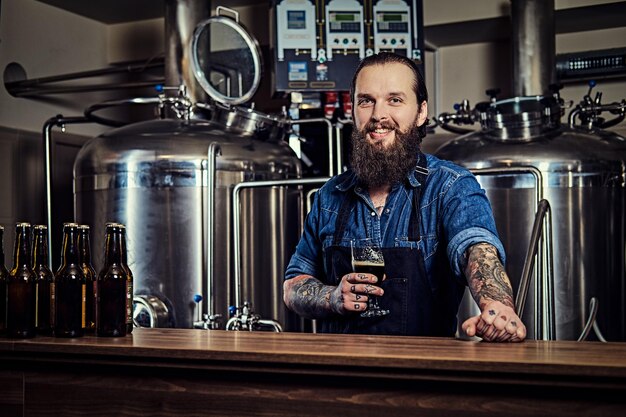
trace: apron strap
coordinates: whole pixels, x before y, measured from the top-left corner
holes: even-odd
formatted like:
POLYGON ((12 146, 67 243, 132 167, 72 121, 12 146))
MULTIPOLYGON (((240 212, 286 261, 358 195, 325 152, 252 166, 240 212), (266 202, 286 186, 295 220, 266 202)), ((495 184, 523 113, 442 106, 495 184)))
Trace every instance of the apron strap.
POLYGON ((427 176, 429 172, 426 166, 427 165, 426 156, 420 152, 418 156, 418 163, 415 172, 415 176, 420 185, 413 191, 412 206, 412 210, 409 222, 408 235, 408 240, 418 242, 421 238, 419 227, 421 222, 421 198, 426 182, 427 176))
POLYGON ((336 221, 336 229, 333 238, 333 245, 339 246, 341 240, 344 234, 352 208, 352 196, 353 191, 347 191, 340 207, 336 221))

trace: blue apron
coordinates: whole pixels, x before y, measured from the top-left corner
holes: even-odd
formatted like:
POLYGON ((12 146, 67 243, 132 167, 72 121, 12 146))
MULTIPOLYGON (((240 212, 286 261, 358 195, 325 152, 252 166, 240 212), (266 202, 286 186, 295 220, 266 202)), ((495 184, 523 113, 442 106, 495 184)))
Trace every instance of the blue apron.
MULTIPOLYGON (((431 282, 426 272, 423 254, 418 245, 412 247, 392 247, 382 248, 385 265, 386 278, 382 283, 384 294, 379 300, 380 309, 390 310, 390 314, 381 317, 361 318, 357 312, 325 320, 318 320, 318 330, 323 333, 343 333, 432 336, 454 336, 456 329, 456 315, 464 288, 454 280, 447 264, 447 256, 444 250, 439 250, 436 255, 434 276, 437 282, 431 282)), ((340 246, 353 207, 358 197, 352 190, 347 192, 338 214, 332 245, 327 248, 324 254, 324 261, 328 279, 327 284, 338 285, 344 275, 352 271, 350 247, 340 246)), ((413 191, 412 206, 408 232, 408 240, 416 242, 420 240, 419 228, 421 220, 420 200, 428 173, 425 156, 421 153, 415 174, 420 186, 413 191)))

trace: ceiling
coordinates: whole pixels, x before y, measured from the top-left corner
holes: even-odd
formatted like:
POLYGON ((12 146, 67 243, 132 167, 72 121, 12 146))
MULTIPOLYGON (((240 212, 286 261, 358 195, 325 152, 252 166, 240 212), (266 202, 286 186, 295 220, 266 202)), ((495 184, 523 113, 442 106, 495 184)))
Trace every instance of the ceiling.
MULTIPOLYGON (((175 0, 36 0, 106 24, 130 22, 140 20, 159 18, 164 16, 165 2, 175 0)), ((509 38, 511 30, 509 16, 462 22, 424 26, 424 37, 432 45, 440 46, 457 45, 471 43, 504 40, 509 38)), ((626 1, 616 1, 611 3, 557 10, 555 12, 556 33, 563 33, 622 27, 626 26, 626 1)), ((269 4, 269 0, 205 0, 214 6, 219 5, 232 8, 248 5, 264 3, 269 4)))
MULTIPOLYGON (((37 1, 107 24, 121 23, 163 17, 165 0, 37 0, 37 1)), ((228 7, 235 7, 263 2, 267 2, 270 0, 219 0, 219 4, 228 7)), ((218 3, 213 0, 213 4, 218 3)))

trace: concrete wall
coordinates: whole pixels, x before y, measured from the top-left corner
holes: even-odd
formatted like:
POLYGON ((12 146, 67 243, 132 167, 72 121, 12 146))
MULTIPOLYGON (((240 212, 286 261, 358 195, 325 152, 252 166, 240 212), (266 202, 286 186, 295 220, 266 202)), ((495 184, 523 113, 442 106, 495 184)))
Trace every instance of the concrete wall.
MULTIPOLYGON (((75 15, 33 0, 3 0, 1 4, 0 27, 0 68, 4 71, 8 63, 15 62, 22 66, 28 79, 103 68, 108 64, 107 55, 107 25, 75 15)), ((107 94, 49 96, 39 99, 14 98, 7 93, 3 82, 0 88, 0 126, 34 132, 40 131, 45 121, 55 115, 61 113, 65 116, 81 115, 83 111, 82 103, 86 100, 96 102, 107 94)), ((90 135, 102 130, 95 127, 86 125, 79 127, 71 127, 70 130, 90 135)))

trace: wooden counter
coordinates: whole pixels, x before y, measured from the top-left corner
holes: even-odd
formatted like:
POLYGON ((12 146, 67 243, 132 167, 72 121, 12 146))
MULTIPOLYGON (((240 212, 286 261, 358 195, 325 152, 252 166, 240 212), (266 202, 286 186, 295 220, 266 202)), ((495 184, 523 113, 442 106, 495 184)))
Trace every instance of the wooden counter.
POLYGON ((151 416, 415 416, 419 415, 468 416, 500 415, 549 416, 626 416, 626 343, 566 342, 527 341, 520 344, 491 344, 439 338, 431 338, 212 331, 171 329, 136 329, 132 336, 114 339, 90 337, 67 339, 39 337, 28 340, 0 339, 0 416, 98 415, 151 416))

